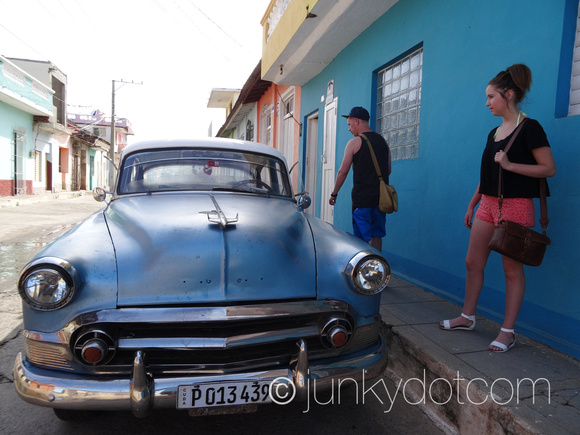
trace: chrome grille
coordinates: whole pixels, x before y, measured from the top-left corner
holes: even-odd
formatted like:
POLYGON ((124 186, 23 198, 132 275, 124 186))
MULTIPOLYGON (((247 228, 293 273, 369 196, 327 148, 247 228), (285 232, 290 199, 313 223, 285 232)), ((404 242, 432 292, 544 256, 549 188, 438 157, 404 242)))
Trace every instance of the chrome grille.
POLYGON ((69 370, 74 370, 67 358, 70 358, 70 353, 66 347, 61 346, 50 343, 46 343, 32 340, 27 338, 25 342, 27 358, 32 363, 39 366, 69 370))
POLYGON ((111 309, 82 314, 61 330, 53 333, 26 332, 29 360, 36 365, 96 374, 130 374, 136 350, 146 354, 147 367, 153 374, 176 373, 194 374, 211 373, 226 373, 289 366, 298 354, 297 342, 303 339, 307 346, 309 360, 338 357, 367 349, 379 343, 380 316, 357 317, 343 301, 320 301, 286 302, 227 307, 184 307, 111 309), (96 331, 111 338, 111 358, 98 364, 83 364, 73 351, 82 344, 82 337, 92 337, 96 331), (345 346, 334 348, 328 346, 327 340, 322 336, 325 325, 340 320, 354 328, 345 346))

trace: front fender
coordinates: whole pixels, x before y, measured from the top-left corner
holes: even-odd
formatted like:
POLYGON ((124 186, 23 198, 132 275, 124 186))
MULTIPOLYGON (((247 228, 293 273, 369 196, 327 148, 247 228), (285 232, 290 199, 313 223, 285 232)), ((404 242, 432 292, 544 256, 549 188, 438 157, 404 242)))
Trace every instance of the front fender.
POLYGON ((73 266, 78 275, 80 284, 76 290, 70 302, 63 307, 52 311, 39 311, 23 303, 23 317, 25 328, 43 332, 48 332, 60 330, 80 313, 108 308, 114 308, 116 304, 117 282, 117 271, 114 251, 103 213, 99 211, 88 218, 48 245, 35 256, 23 269, 21 274, 26 273, 27 269, 32 263, 53 257, 65 260, 73 266))
POLYGON ((318 299, 340 299, 354 306, 360 316, 371 316, 378 313, 380 301, 380 293, 375 295, 362 295, 351 289, 345 271, 350 260, 360 252, 367 251, 376 255, 381 256, 379 252, 368 244, 352 235, 344 232, 322 220, 308 215, 309 222, 311 227, 316 251, 317 265, 317 279, 318 299))

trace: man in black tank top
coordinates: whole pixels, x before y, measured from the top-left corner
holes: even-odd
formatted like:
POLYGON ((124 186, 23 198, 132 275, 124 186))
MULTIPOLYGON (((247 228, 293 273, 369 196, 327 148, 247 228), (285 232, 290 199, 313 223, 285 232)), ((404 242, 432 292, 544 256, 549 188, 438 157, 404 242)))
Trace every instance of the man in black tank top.
POLYGON ((342 163, 337 173, 335 184, 329 201, 329 205, 335 205, 338 193, 346 178, 351 166, 353 167, 353 187, 352 191, 353 227, 354 235, 364 240, 380 251, 382 247, 382 239, 385 235, 385 214, 378 211, 379 197, 379 181, 367 143, 359 136, 362 132, 371 143, 379 165, 384 180, 388 185, 391 168, 390 151, 388 145, 382 136, 371 129, 368 122, 370 118, 368 111, 361 107, 354 107, 348 115, 343 115, 347 120, 349 130, 355 137, 349 141, 346 147, 342 163))

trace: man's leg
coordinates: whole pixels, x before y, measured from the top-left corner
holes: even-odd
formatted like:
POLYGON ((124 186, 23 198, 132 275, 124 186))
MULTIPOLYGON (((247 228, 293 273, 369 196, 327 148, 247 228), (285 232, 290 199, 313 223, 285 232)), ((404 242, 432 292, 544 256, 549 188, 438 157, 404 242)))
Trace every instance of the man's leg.
POLYGON ((386 214, 381 212, 380 212, 378 206, 371 209, 371 234, 370 245, 376 249, 380 252, 382 252, 382 239, 386 234, 386 214))
POLYGON ((371 209, 367 208, 358 208, 353 211, 352 215, 353 219, 353 234, 357 237, 363 240, 369 244, 371 240, 371 209))

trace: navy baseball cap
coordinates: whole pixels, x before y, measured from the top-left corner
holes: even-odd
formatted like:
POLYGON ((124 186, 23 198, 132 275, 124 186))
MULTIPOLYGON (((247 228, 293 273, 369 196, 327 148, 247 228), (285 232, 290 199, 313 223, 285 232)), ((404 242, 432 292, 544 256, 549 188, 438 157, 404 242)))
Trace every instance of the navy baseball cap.
POLYGON ((352 108, 348 115, 341 115, 346 118, 352 117, 367 121, 371 118, 367 110, 362 107, 356 107, 352 108))

